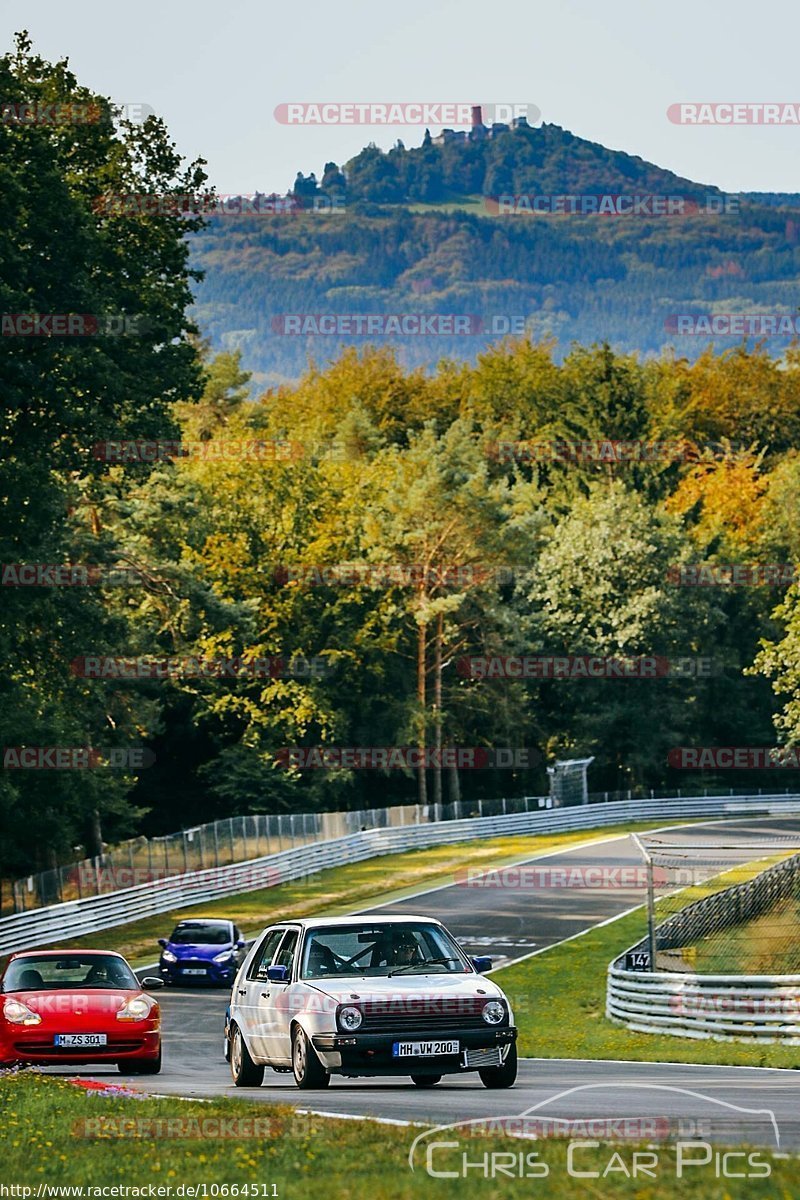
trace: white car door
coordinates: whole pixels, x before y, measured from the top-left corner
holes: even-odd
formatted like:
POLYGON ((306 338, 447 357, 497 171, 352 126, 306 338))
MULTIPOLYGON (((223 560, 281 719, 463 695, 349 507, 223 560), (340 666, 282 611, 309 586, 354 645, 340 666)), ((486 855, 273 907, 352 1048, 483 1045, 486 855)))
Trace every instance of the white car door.
POLYGON ((292 1015, 292 994, 298 985, 292 982, 299 935, 299 929, 288 929, 273 960, 273 966, 285 966, 288 971, 288 982, 269 981, 259 998, 262 1007, 262 1024, 265 1029, 265 1056, 272 1063, 286 1064, 291 1062, 290 1027, 292 1015))
POLYGON ((232 1017, 240 1027, 252 1057, 262 1062, 266 1055, 266 1032, 263 993, 270 986, 267 980, 267 972, 286 930, 283 926, 266 930, 243 976, 235 981, 233 992, 232 1017))

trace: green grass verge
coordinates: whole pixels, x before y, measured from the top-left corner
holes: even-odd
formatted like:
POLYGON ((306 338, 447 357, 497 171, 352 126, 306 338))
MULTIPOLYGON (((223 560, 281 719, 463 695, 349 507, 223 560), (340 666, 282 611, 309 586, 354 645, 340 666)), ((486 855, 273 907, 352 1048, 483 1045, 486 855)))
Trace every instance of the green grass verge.
MULTIPOLYGON (((211 1198, 213 1185, 230 1187, 224 1195, 277 1197, 281 1200, 304 1200, 316 1194, 329 1200, 411 1200, 417 1196, 432 1200, 469 1197, 535 1197, 550 1200, 581 1196, 635 1200, 728 1200, 796 1197, 800 1192, 800 1162, 796 1159, 773 1160, 767 1150, 757 1154, 772 1169, 769 1178, 716 1179, 713 1165, 691 1169, 677 1179, 675 1147, 658 1148, 657 1179, 626 1178, 619 1163, 632 1167, 633 1146, 581 1148, 573 1169, 599 1172, 595 1179, 569 1177, 566 1142, 551 1140, 532 1142, 491 1137, 463 1139, 456 1149, 435 1151, 434 1169, 455 1171, 457 1178, 434 1178, 426 1172, 424 1153, 412 1173, 407 1160, 411 1142, 422 1129, 296 1115, 290 1108, 226 1099, 202 1105, 173 1098, 138 1100, 85 1094, 65 1081, 25 1072, 0 1078, 0 1120, 4 1129, 3 1184, 34 1190, 44 1184, 89 1188, 114 1187, 172 1188, 171 1196, 186 1196, 186 1188, 202 1184, 211 1198), (464 1175, 462 1154, 473 1164, 505 1151, 505 1171, 519 1172, 520 1155, 533 1154, 543 1177, 516 1178, 506 1173, 490 1179, 473 1166, 464 1175), (228 1138, 175 1136, 177 1120, 183 1133, 225 1121, 228 1138), (156 1121, 173 1123, 161 1126, 160 1136, 154 1136, 156 1121), (262 1123, 253 1137, 253 1121, 262 1123)), ((506 1113, 518 1113, 522 1104, 509 1092, 506 1113)))
MULTIPOLYGON (((540 854, 608 836, 658 827, 654 821, 613 825, 601 829, 551 835, 519 835, 437 846, 422 850, 382 856, 347 866, 329 869, 297 881, 182 908, 93 934, 57 943, 66 948, 93 948, 117 950, 136 965, 152 962, 159 951, 156 939, 169 933, 176 920, 188 915, 225 917, 235 920, 246 936, 253 936, 272 921, 310 915, 340 915, 364 907, 371 901, 384 902, 402 898, 424 888, 454 883, 456 871, 465 867, 501 866, 540 854)), ((435 910, 435 904, 422 897, 421 908, 435 910)))
POLYGON ((759 974, 800 974, 800 899, 792 896, 776 904, 770 912, 737 927, 708 935, 693 947, 693 969, 705 974, 724 973, 759 974))

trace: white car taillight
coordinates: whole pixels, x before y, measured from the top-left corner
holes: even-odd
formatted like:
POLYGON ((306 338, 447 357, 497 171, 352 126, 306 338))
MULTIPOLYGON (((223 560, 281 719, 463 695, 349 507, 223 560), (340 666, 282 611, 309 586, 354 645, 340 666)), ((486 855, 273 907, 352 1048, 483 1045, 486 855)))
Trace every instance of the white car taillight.
POLYGON ((137 1021, 142 1020, 148 1017, 154 1006, 154 1002, 148 996, 140 995, 131 998, 117 1011, 116 1016, 117 1020, 130 1021, 137 1021))
POLYGON ((22 1002, 16 999, 10 997, 5 1000, 3 1007, 3 1015, 10 1023, 28 1025, 36 1025, 41 1023, 41 1015, 35 1012, 22 1002))

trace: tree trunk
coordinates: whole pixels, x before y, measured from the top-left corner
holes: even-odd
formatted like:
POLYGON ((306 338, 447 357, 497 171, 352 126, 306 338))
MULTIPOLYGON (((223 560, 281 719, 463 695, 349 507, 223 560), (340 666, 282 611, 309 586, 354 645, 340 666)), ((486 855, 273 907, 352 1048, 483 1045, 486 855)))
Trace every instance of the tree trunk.
POLYGON ((442 745, 442 652, 443 630, 443 613, 438 613, 437 618, 435 641, 434 692, 434 736, 436 753, 434 767, 434 803, 438 805, 442 804, 442 769, 440 760, 442 745))
POLYGON ((458 769, 454 760, 449 763, 448 770, 449 779, 448 781, 450 802, 455 805, 460 802, 460 783, 458 769))
POLYGON ((421 622, 418 626, 417 661, 417 696, 419 711, 418 740, 418 747, 420 751, 420 763, 418 767, 418 804, 427 805, 427 781, 425 765, 426 735, 426 705, 427 701, 426 680, 426 667, 427 623, 421 622))
POLYGON ((101 857, 103 853, 103 846, 100 816, 98 809, 93 809, 90 817, 88 835, 88 857, 101 857))

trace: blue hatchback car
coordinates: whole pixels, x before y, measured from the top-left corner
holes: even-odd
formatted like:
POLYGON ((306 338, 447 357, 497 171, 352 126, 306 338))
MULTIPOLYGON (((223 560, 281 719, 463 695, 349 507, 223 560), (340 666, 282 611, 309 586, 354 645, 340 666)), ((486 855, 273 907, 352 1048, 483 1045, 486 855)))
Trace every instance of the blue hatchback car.
POLYGON ((157 939, 162 948, 159 966, 161 976, 166 984, 184 984, 201 983, 230 987, 244 955, 246 944, 237 926, 231 920, 198 918, 179 922, 169 937, 157 939))

